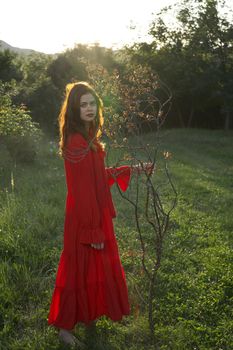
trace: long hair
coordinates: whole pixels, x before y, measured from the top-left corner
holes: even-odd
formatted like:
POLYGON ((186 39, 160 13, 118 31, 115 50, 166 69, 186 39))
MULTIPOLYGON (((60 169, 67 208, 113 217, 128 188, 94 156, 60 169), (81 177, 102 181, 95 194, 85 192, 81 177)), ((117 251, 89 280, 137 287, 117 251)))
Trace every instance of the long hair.
POLYGON ((64 153, 69 135, 77 132, 81 134, 90 144, 91 149, 95 151, 99 148, 103 149, 103 145, 99 141, 102 131, 102 126, 104 121, 103 116, 103 105, 102 101, 94 89, 86 82, 81 81, 81 82, 66 84, 66 93, 60 112, 58 119, 59 124, 60 138, 59 146, 61 155, 64 155, 64 153), (95 99, 97 106, 97 112, 95 120, 90 122, 89 134, 86 129, 83 121, 80 117, 80 102, 81 96, 88 93, 91 93, 95 99))

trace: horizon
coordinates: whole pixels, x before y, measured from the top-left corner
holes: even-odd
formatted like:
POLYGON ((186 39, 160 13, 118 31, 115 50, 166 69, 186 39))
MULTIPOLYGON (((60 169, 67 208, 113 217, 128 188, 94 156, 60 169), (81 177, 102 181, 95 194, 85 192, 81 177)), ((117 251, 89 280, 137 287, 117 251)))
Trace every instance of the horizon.
MULTIPOLYGON (((167 6, 176 4, 177 0, 158 0, 154 1, 148 0, 140 1, 130 0, 126 1, 122 0, 109 4, 110 0, 104 0, 84 2, 77 4, 76 0, 67 0, 65 4, 63 0, 52 1, 43 0, 39 1, 23 0, 19 2, 16 0, 12 0, 1 4, 2 13, 2 17, 0 25, 0 39, 10 45, 19 48, 33 50, 48 54, 52 54, 59 53, 72 48, 79 44, 88 45, 93 45, 97 44, 107 48, 118 49, 124 46, 143 41, 150 42, 151 38, 148 33, 150 24, 151 24, 155 15, 163 8, 167 6), (9 11, 11 14, 11 21, 9 21, 9 11), (13 27, 10 23, 14 23, 13 27)), ((233 4, 231 0, 227 0, 225 9, 229 8, 233 11, 233 4)))

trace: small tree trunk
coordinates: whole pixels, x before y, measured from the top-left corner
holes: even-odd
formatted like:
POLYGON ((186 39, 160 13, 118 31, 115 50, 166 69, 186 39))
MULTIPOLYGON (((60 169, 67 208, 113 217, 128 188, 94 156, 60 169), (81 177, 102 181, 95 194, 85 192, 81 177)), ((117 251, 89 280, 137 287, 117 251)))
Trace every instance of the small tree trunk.
POLYGON ((149 322, 150 330, 151 335, 154 347, 155 350, 159 349, 156 343, 156 340, 154 332, 155 322, 153 312, 153 302, 155 298, 154 294, 154 290, 156 286, 155 283, 155 281, 156 277, 154 273, 153 280, 154 281, 150 281, 149 293, 148 318, 149 322))

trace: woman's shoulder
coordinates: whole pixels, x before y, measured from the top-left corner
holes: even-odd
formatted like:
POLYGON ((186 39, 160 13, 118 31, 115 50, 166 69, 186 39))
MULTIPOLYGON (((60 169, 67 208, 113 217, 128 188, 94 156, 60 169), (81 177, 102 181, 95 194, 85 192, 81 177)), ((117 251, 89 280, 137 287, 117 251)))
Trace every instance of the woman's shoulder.
POLYGON ((88 153, 89 148, 87 142, 82 134, 78 133, 73 133, 68 136, 66 146, 63 153, 64 159, 72 163, 77 163, 84 159, 88 153))

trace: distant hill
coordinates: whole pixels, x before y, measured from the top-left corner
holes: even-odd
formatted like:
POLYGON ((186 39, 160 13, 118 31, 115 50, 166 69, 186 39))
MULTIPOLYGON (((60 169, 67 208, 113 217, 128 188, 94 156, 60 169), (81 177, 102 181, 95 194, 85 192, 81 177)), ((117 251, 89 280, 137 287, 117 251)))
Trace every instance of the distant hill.
POLYGON ((2 40, 0 40, 0 51, 6 50, 7 49, 11 51, 15 52, 19 54, 28 55, 34 53, 42 53, 34 50, 21 48, 15 47, 12 46, 2 40))

